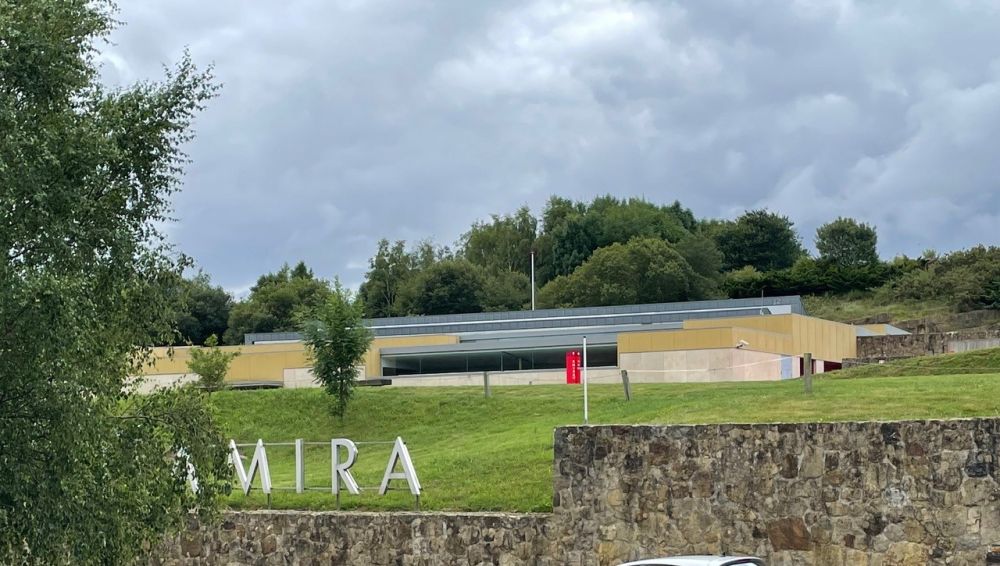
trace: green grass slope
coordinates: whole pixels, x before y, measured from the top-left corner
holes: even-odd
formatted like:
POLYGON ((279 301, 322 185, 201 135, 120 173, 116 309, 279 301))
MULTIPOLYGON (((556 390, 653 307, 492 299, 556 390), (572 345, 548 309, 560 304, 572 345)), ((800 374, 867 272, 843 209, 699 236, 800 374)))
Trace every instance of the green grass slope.
MULTIPOLYGON (((227 433, 238 442, 291 442, 297 438, 325 443, 306 450, 307 485, 326 489, 302 494, 275 492, 272 503, 275 508, 332 509, 336 502, 330 492, 330 438, 345 437, 357 441, 390 441, 398 435, 406 440, 424 488, 421 509, 481 511, 544 511, 552 509, 552 433, 556 426, 582 423, 582 392, 579 386, 494 387, 493 397, 484 400, 481 389, 458 387, 434 388, 364 388, 359 390, 343 423, 328 415, 326 398, 321 390, 230 391, 212 394, 211 401, 227 433)), ((591 386, 591 423, 655 423, 786 422, 887 419, 914 419, 1000 415, 1000 374, 987 375, 945 375, 867 379, 816 379, 813 396, 803 395, 801 381, 753 383, 635 385, 633 402, 624 402, 620 386, 591 386)), ((360 486, 374 488, 380 482, 391 446, 361 444, 354 472, 360 486)), ((342 495, 343 508, 384 509, 410 509, 414 503, 407 492, 393 492, 381 498, 370 488, 360 496, 342 495)), ((293 448, 273 446, 268 451, 275 486, 294 487, 293 448)), ((233 508, 263 507, 267 500, 258 493, 244 497, 240 491, 226 502, 233 508)))
POLYGON ((803 304, 806 312, 811 316, 839 322, 853 322, 881 315, 887 315, 891 321, 896 322, 920 319, 927 319, 945 322, 952 313, 953 309, 945 301, 933 300, 896 302, 887 304, 870 295, 854 294, 850 296, 803 296, 803 304))
POLYGON ((920 376, 950 374, 993 374, 1000 373, 1000 348, 993 348, 960 353, 919 357, 846 369, 831 375, 839 379, 870 377, 901 376, 920 376))

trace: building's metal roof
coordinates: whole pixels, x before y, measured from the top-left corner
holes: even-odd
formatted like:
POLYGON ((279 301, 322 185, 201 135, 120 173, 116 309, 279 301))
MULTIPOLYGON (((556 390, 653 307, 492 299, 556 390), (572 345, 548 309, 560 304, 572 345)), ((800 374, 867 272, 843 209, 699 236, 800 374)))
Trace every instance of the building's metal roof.
MULTIPOLYGON (((691 319, 720 318, 766 314, 805 314, 800 297, 796 296, 737 299, 563 309, 547 309, 531 311, 516 311, 369 319, 364 322, 377 337, 441 334, 458 334, 464 342, 485 334, 516 332, 533 332, 532 336, 579 335, 567 329, 606 328, 629 325, 650 325, 675 324, 691 319)), ((255 333, 245 335, 245 344, 264 342, 301 340, 301 334, 293 332, 255 333)))

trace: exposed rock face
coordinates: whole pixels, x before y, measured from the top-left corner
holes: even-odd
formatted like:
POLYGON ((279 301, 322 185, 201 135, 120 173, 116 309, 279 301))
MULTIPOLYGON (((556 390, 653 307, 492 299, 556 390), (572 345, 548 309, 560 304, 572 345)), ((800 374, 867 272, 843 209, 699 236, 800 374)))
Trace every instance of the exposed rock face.
POLYGON ((685 553, 746 553, 760 555, 776 566, 797 564, 840 565, 984 564, 991 543, 1000 542, 1000 488, 997 481, 998 418, 970 420, 783 425, 634 426, 566 427, 555 431, 554 508, 553 514, 228 512, 220 526, 193 527, 166 545, 156 563, 176 565, 293 564, 425 565, 556 565, 603 566, 648 556, 685 553))

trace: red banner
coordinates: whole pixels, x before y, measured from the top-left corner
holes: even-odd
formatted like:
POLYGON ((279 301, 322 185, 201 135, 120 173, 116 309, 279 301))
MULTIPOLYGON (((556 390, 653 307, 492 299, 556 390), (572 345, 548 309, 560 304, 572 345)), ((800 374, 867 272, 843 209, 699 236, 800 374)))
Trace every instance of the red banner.
POLYGON ((568 351, 566 354, 566 384, 581 384, 581 361, 582 359, 580 351, 568 351))

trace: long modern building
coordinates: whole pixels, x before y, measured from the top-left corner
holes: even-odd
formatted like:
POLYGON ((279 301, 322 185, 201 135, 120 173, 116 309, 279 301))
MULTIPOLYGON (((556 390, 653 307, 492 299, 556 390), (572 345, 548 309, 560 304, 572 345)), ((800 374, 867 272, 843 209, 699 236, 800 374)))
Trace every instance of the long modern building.
MULTIPOLYGON (((843 359, 855 357, 857 336, 903 332, 888 325, 851 326, 807 316, 799 296, 731 300, 372 319, 364 321, 375 337, 358 375, 366 379, 389 378, 393 385, 436 385, 481 383, 484 371, 491 375, 491 383, 555 383, 564 380, 566 352, 580 350, 586 336, 588 369, 594 382, 618 379, 621 370, 627 370, 633 382, 743 381, 792 379, 803 374, 803 354, 812 354, 815 373, 839 368, 843 359)), ((313 386, 308 355, 297 333, 246 334, 244 345, 225 348, 241 352, 232 365, 227 381, 291 387, 313 386)), ((147 375, 149 383, 160 384, 194 378, 186 374, 190 348, 156 351, 157 361, 147 375)))

